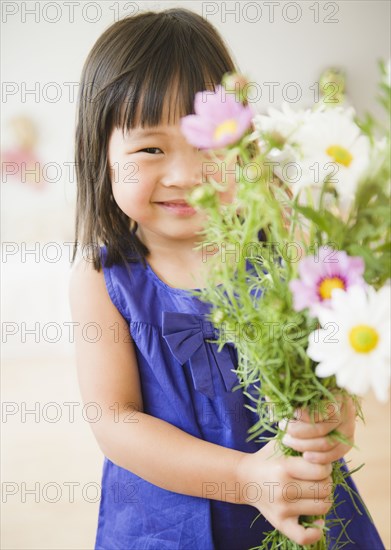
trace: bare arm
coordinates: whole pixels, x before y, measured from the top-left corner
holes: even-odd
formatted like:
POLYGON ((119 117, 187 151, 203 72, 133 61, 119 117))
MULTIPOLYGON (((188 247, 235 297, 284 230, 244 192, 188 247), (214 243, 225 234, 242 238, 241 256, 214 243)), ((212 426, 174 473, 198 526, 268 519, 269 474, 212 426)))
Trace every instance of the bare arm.
POLYGON ((227 490, 223 500, 239 503, 241 492, 238 487, 236 474, 239 461, 245 453, 224 447, 196 438, 165 421, 144 413, 143 409, 137 361, 126 323, 108 296, 102 270, 99 274, 87 263, 82 260, 73 267, 70 282, 70 301, 73 321, 79 324, 75 331, 76 355, 79 383, 84 403, 95 402, 102 412, 101 420, 89 423, 102 452, 117 465, 164 489, 193 496, 219 499, 222 491, 210 490, 211 486, 222 487, 223 482, 227 490), (102 337, 94 343, 83 338, 83 328, 89 323, 98 323, 102 337), (120 338, 114 338, 113 326, 120 327, 120 338), (237 493, 230 492, 236 488, 237 493))

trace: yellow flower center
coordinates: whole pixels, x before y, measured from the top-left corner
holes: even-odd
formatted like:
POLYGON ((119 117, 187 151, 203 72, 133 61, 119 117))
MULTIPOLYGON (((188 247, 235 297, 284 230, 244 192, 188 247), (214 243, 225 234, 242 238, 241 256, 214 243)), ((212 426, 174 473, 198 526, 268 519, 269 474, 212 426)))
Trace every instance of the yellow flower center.
POLYGON ((356 352, 361 353, 368 353, 376 348, 379 340, 379 336, 377 331, 373 327, 366 325, 357 325, 350 330, 349 336, 349 340, 352 347, 356 352))
POLYGON ((336 162, 345 166, 345 167, 349 167, 353 159, 353 157, 349 151, 345 148, 339 145, 331 145, 326 149, 326 153, 336 162))
POLYGON ((345 289, 345 285, 343 280, 338 277, 334 277, 330 278, 326 278, 319 284, 318 291, 320 296, 323 300, 330 299, 332 291, 337 288, 345 289))
POLYGON ((233 135, 237 130, 238 125, 236 120, 234 119, 228 119, 224 121, 224 122, 217 126, 214 132, 214 137, 216 141, 220 140, 223 136, 228 135, 233 135))

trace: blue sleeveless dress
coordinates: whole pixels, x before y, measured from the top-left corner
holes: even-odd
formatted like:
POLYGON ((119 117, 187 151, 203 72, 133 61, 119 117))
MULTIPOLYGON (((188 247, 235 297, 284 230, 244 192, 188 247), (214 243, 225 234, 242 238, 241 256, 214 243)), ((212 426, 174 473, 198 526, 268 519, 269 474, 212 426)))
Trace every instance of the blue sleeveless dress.
MULTIPOLYGON (((237 357, 235 348, 227 343, 219 353, 216 344, 207 341, 216 338, 215 328, 205 318, 211 307, 186 290, 173 288, 163 282, 147 263, 147 269, 140 263, 129 263, 130 273, 124 265, 105 266, 106 247, 101 247, 101 255, 106 287, 112 301, 128 324, 135 348, 140 375, 144 412, 161 419, 196 437, 229 448, 251 453, 261 449, 262 443, 246 442, 248 429, 257 422, 256 415, 244 406, 249 401, 240 388, 232 391, 238 380, 232 369, 237 368, 237 357)), ((102 489, 95 546, 95 550, 247 550, 262 543, 262 533, 274 528, 261 516, 253 521, 259 514, 255 507, 184 495, 163 489, 116 465, 105 456, 101 484, 102 489)), ((352 505, 348 495, 340 494, 341 503, 338 507, 338 515, 350 522, 346 531, 352 541, 345 546, 345 550, 380 550, 384 547, 374 526, 364 514, 360 515, 352 505)), ((204 486, 210 495, 215 489, 212 483, 204 486)), ((335 540, 340 534, 336 527, 331 535, 335 540)), ((356 489, 350 479, 351 488, 356 489)))

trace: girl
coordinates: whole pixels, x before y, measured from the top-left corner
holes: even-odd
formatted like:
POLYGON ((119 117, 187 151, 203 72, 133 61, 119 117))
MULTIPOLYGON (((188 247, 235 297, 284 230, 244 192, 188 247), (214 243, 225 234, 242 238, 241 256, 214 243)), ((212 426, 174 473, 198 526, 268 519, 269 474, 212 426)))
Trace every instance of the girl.
MULTIPOLYGON (((201 17, 184 9, 171 9, 158 13, 148 12, 118 21, 103 33, 88 56, 82 73, 76 137, 76 158, 78 189, 74 262, 78 244, 92 248, 91 258, 82 257, 74 264, 70 281, 70 299, 73 319, 78 325, 76 344, 78 373, 83 402, 97 402, 102 412, 101 419, 90 426, 105 457, 95 550, 246 550, 261 543, 264 532, 276 527, 300 545, 315 543, 322 536, 319 527, 304 528, 299 522, 299 515, 326 514, 329 508, 331 462, 342 458, 350 446, 326 439, 327 433, 336 428, 352 442, 355 422, 353 406, 348 402, 327 422, 311 423, 306 413, 288 427, 292 447, 304 452, 303 457, 278 457, 273 443, 246 442, 247 430, 258 420, 247 408, 243 390, 232 390, 239 381, 232 371, 238 365, 234 347, 227 344, 218 354, 216 345, 208 341, 217 334, 205 317, 211 308, 191 294, 191 289, 205 287, 209 266, 194 248, 205 220, 203 214, 186 204, 186 194, 202 182, 202 153, 188 144, 180 131, 179 118, 192 112, 195 92, 218 85, 224 74, 236 68, 217 31, 201 17), (93 321, 100 335, 93 344, 84 337, 84 327, 93 321)), ((340 495, 339 516, 346 518, 346 536, 357 549, 383 549, 379 536, 365 515, 360 516, 347 495, 340 495)), ((235 182, 230 179, 220 201, 234 201, 235 182)), ((342 534, 337 526, 331 531, 334 539, 342 534)))

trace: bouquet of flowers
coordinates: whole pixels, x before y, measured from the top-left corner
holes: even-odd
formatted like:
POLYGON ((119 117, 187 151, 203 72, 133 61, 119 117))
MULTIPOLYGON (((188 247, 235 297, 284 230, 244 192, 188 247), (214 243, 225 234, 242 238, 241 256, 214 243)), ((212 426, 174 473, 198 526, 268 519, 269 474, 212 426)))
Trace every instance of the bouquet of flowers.
MULTIPOLYGON (((390 234, 389 211, 390 187, 390 129, 368 116, 359 122, 352 107, 344 107, 342 92, 334 104, 321 103, 308 110, 293 110, 286 104, 279 110, 271 108, 266 115, 254 115, 247 97, 248 81, 241 75, 227 74, 217 89, 197 93, 195 100, 195 114, 181 119, 182 131, 190 143, 205 151, 208 177, 189 197, 190 204, 207 212, 207 223, 199 243, 209 262, 214 262, 207 288, 197 291, 199 297, 212 305, 210 319, 219 330, 219 350, 228 341, 234 342, 238 353, 237 376, 259 419, 250 431, 249 439, 269 440, 271 432, 283 454, 290 455, 300 454, 284 444, 284 419, 293 419, 297 409, 306 409, 313 415, 322 406, 338 405, 338 397, 350 396, 354 401, 358 415, 362 415, 359 398, 372 388, 379 400, 387 401, 390 378, 390 234), (226 204, 219 199, 219 194, 227 191, 229 178, 220 177, 223 173, 235 174, 235 198, 226 204), (259 397, 245 391, 253 383, 259 383, 259 397), (207 254, 217 245, 221 254, 207 254)), ((265 534, 260 548, 303 548, 275 530, 265 534)), ((382 76, 380 101, 390 115, 390 69, 380 62, 382 76)), ((333 486, 342 485, 355 498, 345 481, 347 474, 336 461, 333 466, 333 486)), ((324 549, 329 545, 326 520, 323 539, 311 548, 324 549)), ((303 525, 313 525, 314 517, 302 519, 303 525)), ((344 438, 335 430, 332 437, 344 438)))

